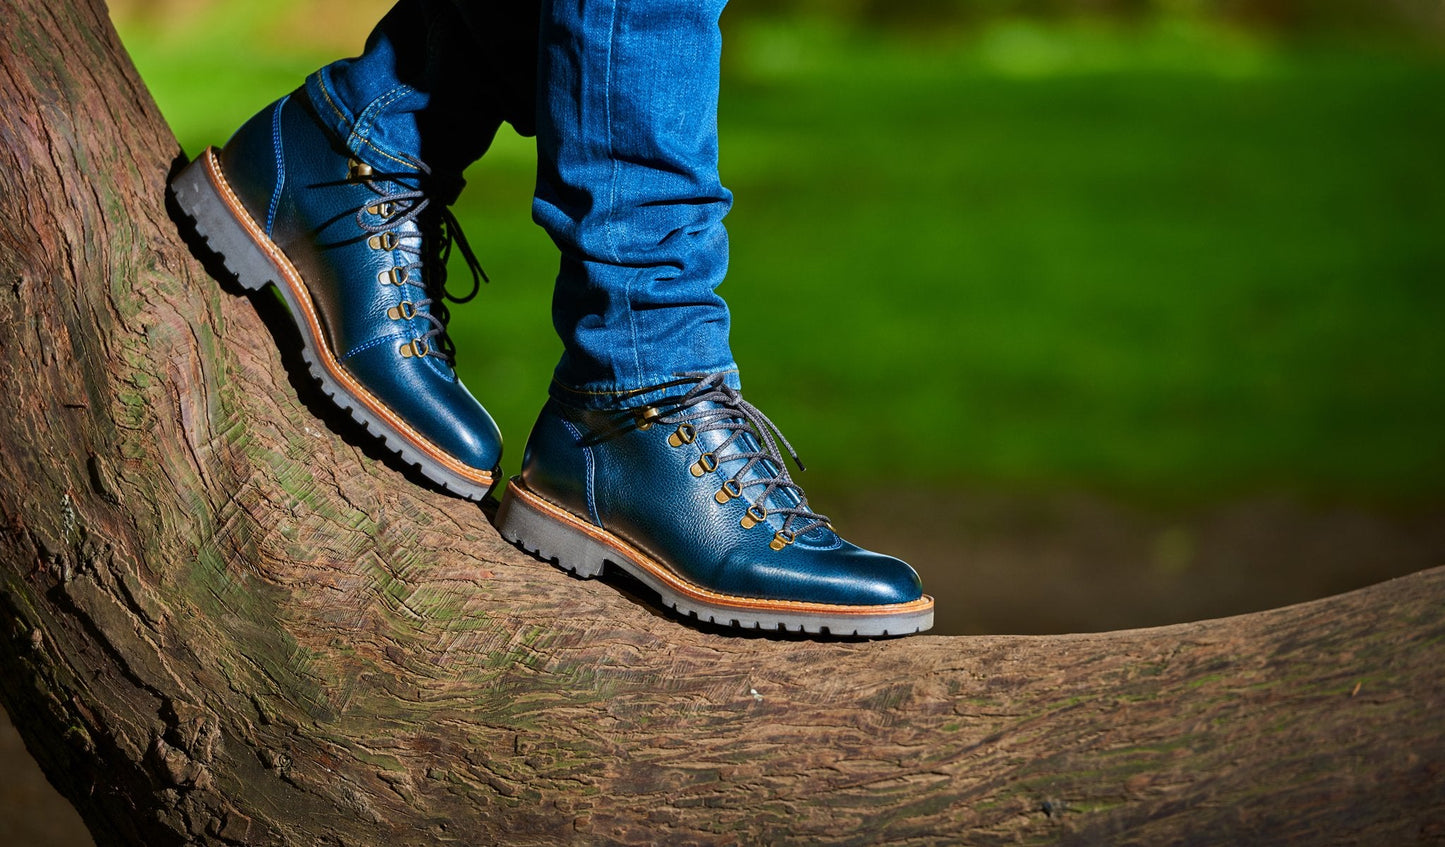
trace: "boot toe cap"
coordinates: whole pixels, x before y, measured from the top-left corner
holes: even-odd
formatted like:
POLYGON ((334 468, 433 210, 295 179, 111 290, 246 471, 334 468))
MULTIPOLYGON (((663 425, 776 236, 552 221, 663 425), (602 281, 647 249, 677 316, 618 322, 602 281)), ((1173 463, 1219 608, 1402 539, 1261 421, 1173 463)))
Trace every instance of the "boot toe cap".
POLYGON ((414 431, 461 463, 481 471, 492 471, 500 462, 502 442, 499 428, 485 409, 458 379, 447 373, 445 365, 435 365, 422 359, 402 359, 392 345, 378 345, 346 359, 345 366, 380 401, 414 431))
POLYGON ((825 551, 791 547, 779 554, 759 556, 745 563, 735 563, 724 566, 720 573, 724 581, 734 583, 723 589, 746 596, 850 606, 877 606, 912 603, 923 596, 921 580, 912 567, 899 559, 865 550, 841 541, 839 549, 825 551))

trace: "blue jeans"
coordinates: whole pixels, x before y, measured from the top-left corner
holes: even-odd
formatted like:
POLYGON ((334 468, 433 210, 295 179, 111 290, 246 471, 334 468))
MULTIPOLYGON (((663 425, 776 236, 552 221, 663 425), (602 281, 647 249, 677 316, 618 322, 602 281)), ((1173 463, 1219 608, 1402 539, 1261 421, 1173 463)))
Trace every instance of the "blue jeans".
POLYGON ((577 407, 602 408, 649 403, 669 392, 654 387, 684 373, 728 371, 731 385, 740 387, 729 345, 729 309, 715 291, 727 271, 728 243, 723 220, 732 198, 718 178, 717 109, 721 43, 718 19, 727 0, 542 0, 540 8, 523 0, 401 0, 375 28, 361 56, 328 65, 307 78, 306 90, 319 115, 356 156, 379 168, 391 169, 413 156, 443 174, 455 174, 484 153, 503 121, 537 138, 538 168, 533 217, 548 232, 562 253, 553 299, 553 323, 565 347, 550 390, 555 400, 577 407))

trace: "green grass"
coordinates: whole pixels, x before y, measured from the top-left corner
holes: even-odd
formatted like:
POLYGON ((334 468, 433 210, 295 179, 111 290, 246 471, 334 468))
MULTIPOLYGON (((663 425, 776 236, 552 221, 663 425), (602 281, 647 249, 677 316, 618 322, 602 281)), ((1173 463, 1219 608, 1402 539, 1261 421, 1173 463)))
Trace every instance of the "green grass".
MULTIPOLYGON (((734 307, 734 343, 749 394, 783 426, 810 464, 810 490, 890 480, 910 485, 1082 486, 1151 499, 1196 499, 1281 489, 1318 497, 1413 499, 1445 494, 1445 156, 1445 60, 1433 53, 1340 43, 1274 44, 1199 26, 1041 28, 1015 22, 975 35, 901 36, 842 32, 819 26, 749 24, 730 32, 721 122, 723 178, 735 193, 732 272, 722 291, 734 307)), ((529 219, 533 160, 528 142, 508 133, 473 171, 457 213, 495 282, 453 319, 463 377, 504 426, 513 470, 559 349, 548 314, 556 251, 529 219)), ((122 28, 139 67, 188 152, 213 143, 328 57, 249 42, 243 25, 167 39, 122 28)))

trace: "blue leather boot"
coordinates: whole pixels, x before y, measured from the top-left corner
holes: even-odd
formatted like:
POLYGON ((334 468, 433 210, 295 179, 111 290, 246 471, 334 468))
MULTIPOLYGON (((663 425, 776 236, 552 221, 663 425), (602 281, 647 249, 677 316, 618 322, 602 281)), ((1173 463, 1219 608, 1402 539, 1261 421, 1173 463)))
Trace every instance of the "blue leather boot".
POLYGON ((303 92, 297 92, 271 105, 242 126, 221 151, 209 147, 172 181, 176 201, 243 287, 254 290, 275 283, 301 332, 304 359, 327 395, 427 477, 462 497, 483 499, 497 478, 502 441, 494 421, 457 378, 446 328, 444 260, 454 240, 475 274, 481 273, 446 206, 461 188, 459 175, 446 182, 417 160, 399 161, 385 172, 354 159, 317 121, 303 92))
POLYGON ((701 620, 736 627, 800 631, 841 636, 877 636, 915 633, 932 627, 934 599, 922 593, 919 576, 903 561, 862 549, 841 539, 823 516, 813 511, 786 468, 778 445, 794 452, 766 417, 723 382, 722 373, 688 378, 686 391, 660 404, 617 411, 582 411, 549 400, 530 437, 521 475, 510 481, 497 518, 503 537, 578 576, 595 577, 610 563, 632 574, 659 594, 664 605, 701 620))

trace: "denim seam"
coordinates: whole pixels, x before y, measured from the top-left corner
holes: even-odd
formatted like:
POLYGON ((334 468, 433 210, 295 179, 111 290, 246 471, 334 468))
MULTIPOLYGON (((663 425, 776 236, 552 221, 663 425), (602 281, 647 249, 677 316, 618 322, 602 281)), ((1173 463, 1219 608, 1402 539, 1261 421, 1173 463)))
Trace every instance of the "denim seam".
POLYGON ((598 514, 595 499, 595 462, 591 446, 586 445, 581 432, 569 421, 561 420, 562 424, 579 444, 583 444, 583 451, 586 467, 585 490, 589 514, 595 526, 602 527, 602 523, 598 514))
MULTIPOLYGON (((551 381, 553 385, 568 393, 589 396, 605 396, 635 392, 650 388, 655 385, 678 378, 676 373, 666 375, 655 375, 639 380, 645 384, 639 386, 592 389, 579 388, 567 385, 554 377, 551 381)), ((733 367, 714 372, 723 374, 739 373, 739 368, 733 367)))
POLYGON ((371 144, 368 136, 381 112, 395 102, 413 91, 410 86, 399 85, 367 105, 358 118, 352 129, 352 135, 364 143, 371 144))
MULTIPOLYGON (((621 260, 617 250, 613 227, 613 218, 616 212, 621 168, 621 157, 617 154, 613 122, 612 93, 612 80, 619 33, 619 17, 618 4, 612 3, 611 8, 605 83, 603 90, 604 116, 606 127, 607 151, 611 160, 608 211, 604 224, 607 245, 612 261, 620 265, 621 260)), ((635 310, 632 301, 632 289, 638 273, 634 272, 628 279, 623 291, 632 343, 633 373, 638 380, 642 372, 638 329, 635 310)))
POLYGON ((338 121, 346 127, 346 136, 348 140, 353 138, 382 156, 406 167, 413 168, 412 164, 405 161, 374 143, 368 138, 360 137, 355 134, 355 124, 333 100, 325 76, 316 76, 317 86, 327 104, 335 114, 338 121))
POLYGON ((272 236, 276 214, 279 206, 285 183, 285 162, 283 152, 281 124, 281 115, 283 107, 288 102, 290 94, 283 97, 278 101, 273 110, 272 123, 273 147, 276 163, 277 175, 272 197, 268 209, 265 233, 268 238, 272 236))
POLYGON ((353 123, 346 113, 342 111, 341 107, 336 104, 332 98, 327 84, 324 67, 321 72, 316 76, 316 84, 327 104, 335 114, 337 121, 349 127, 353 123))
POLYGON ((378 154, 409 169, 415 170, 415 165, 381 147, 367 138, 363 138, 357 139, 363 144, 374 151, 378 154))

